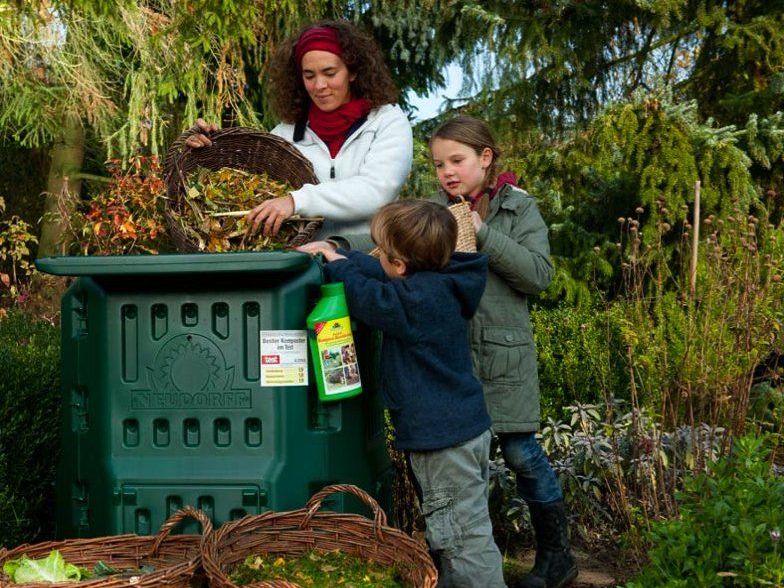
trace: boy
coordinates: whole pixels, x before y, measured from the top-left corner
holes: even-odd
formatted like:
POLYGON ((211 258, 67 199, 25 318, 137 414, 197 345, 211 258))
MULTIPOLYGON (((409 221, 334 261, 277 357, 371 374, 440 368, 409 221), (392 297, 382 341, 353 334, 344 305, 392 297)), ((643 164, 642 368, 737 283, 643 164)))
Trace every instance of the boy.
POLYGON ((396 431, 396 447, 408 452, 414 476, 418 485, 427 527, 426 536, 439 568, 439 587, 472 587, 495 588, 504 586, 501 555, 493 540, 487 501, 489 465, 490 423, 480 382, 473 376, 468 336, 468 320, 474 315, 486 284, 487 259, 480 254, 454 253, 458 230, 453 216, 444 206, 428 201, 402 201, 385 205, 371 221, 371 234, 381 253, 379 259, 354 251, 319 249, 329 263, 324 270, 329 281, 343 281, 351 316, 384 333, 381 364, 384 399, 396 431))

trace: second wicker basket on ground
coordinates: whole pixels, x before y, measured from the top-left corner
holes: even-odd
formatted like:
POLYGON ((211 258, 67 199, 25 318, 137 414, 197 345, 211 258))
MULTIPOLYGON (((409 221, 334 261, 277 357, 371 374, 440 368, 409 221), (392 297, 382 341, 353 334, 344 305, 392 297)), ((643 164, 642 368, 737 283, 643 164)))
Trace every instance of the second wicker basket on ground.
MULTIPOLYGON (((408 588, 434 588, 438 582, 436 569, 424 546, 402 532, 387 525, 386 515, 374 499, 357 487, 349 485, 331 485, 314 494, 303 509, 292 511, 247 516, 239 520, 225 524, 205 541, 202 555, 204 567, 212 588, 236 588, 229 576, 234 567, 251 555, 272 554, 283 556, 298 556, 310 550, 330 551, 335 550, 386 566, 396 565, 408 588), (358 497, 371 509, 374 515, 373 520, 359 515, 330 512, 318 512, 325 497, 337 492, 346 492, 358 497)), ((270 580, 253 584, 253 588, 296 588, 296 584, 280 580, 270 580)))
POLYGON ((0 550, 0 588, 72 588, 76 586, 91 588, 118 588, 132 586, 139 588, 188 588, 192 583, 201 563, 201 543, 212 531, 212 525, 206 514, 191 507, 185 507, 174 514, 163 524, 157 536, 124 535, 87 539, 73 539, 19 546, 8 551, 0 550), (58 550, 68 563, 83 567, 92 567, 100 561, 112 567, 136 569, 143 565, 153 566, 154 571, 131 577, 119 576, 108 576, 89 579, 81 582, 35 583, 13 583, 2 571, 3 563, 25 556, 34 559, 46 558, 52 550, 58 550), (194 518, 202 524, 202 535, 184 535, 170 536, 170 532, 185 518, 194 518))
MULTIPOLYGON (((197 171, 200 167, 215 171, 225 167, 257 174, 265 174, 272 180, 288 183, 295 190, 306 184, 317 184, 318 180, 313 171, 312 164, 289 142, 275 135, 246 127, 232 127, 213 132, 209 135, 212 145, 195 149, 184 144, 188 137, 201 131, 196 128, 189 129, 174 142, 167 153, 164 166, 164 177, 168 198, 164 213, 174 243, 181 252, 192 252, 200 250, 197 241, 183 230, 176 220, 184 204, 190 174, 197 171)), ((322 220, 297 220, 288 221, 296 224, 297 233, 287 244, 292 247, 299 246, 311 240, 322 224, 322 220)))

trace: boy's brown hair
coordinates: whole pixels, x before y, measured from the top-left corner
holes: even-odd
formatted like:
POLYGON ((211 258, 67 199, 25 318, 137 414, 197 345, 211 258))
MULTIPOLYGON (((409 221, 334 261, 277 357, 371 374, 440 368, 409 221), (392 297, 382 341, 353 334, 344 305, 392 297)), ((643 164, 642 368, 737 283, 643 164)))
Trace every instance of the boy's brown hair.
POLYGON ((378 247, 383 250, 390 259, 398 259, 405 262, 408 274, 418 271, 429 270, 439 270, 445 267, 456 247, 458 230, 456 220, 450 211, 444 206, 435 202, 416 200, 407 200, 389 203, 381 208, 371 221, 371 236, 378 247))

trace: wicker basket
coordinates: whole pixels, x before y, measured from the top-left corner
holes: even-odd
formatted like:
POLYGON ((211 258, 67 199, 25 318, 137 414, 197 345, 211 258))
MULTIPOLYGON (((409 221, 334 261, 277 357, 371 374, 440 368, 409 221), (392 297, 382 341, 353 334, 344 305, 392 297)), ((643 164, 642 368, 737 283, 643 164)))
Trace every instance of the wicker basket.
MULTIPOLYGON (((179 251, 184 252, 198 251, 198 243, 183 231, 173 213, 179 213, 186 190, 188 175, 201 167, 215 171, 226 167, 258 174, 264 173, 273 180, 288 183, 296 190, 306 184, 318 183, 310 162, 286 140, 268 133, 244 127, 233 127, 214 132, 208 135, 213 145, 194 149, 184 143, 192 134, 203 132, 197 128, 191 128, 180 136, 171 146, 166 156, 164 167, 164 176, 168 197, 164 213, 172 238, 179 251)), ((285 222, 295 224, 298 233, 287 243, 291 248, 307 243, 321 226, 323 221, 310 219, 301 220, 293 219, 285 222)))
POLYGON ((456 219, 458 228, 458 234, 456 248, 456 252, 476 252, 476 233, 471 216, 471 210, 470 203, 460 195, 459 201, 448 206, 450 211, 456 219))
MULTIPOLYGON (((251 555, 265 553, 286 556, 297 556, 313 549, 328 551, 338 549, 347 554, 374 561, 382 565, 398 565, 404 580, 410 588, 434 588, 437 583, 437 571, 424 546, 402 532, 387 525, 386 515, 373 498, 359 488, 349 485, 331 485, 314 494, 303 509, 279 513, 271 512, 260 515, 250 515, 236 521, 225 524, 204 542, 202 555, 204 568, 209 579, 211 588, 236 588, 228 576, 235 566, 251 555), (373 520, 358 515, 329 512, 318 512, 324 498, 336 492, 346 492, 354 495, 371 508, 374 516, 373 520)), ((296 584, 278 580, 272 580, 248 585, 254 588, 298 588, 296 584)))
POLYGON ((188 588, 201 562, 201 543, 212 533, 212 524, 204 513, 191 507, 185 507, 172 515, 162 526, 157 536, 124 535, 86 539, 74 539, 20 546, 8 551, 0 550, 0 587, 5 588, 110 588, 131 586, 149 588, 159 587, 176 588, 188 588), (143 565, 153 566, 155 571, 130 578, 113 576, 102 577, 80 582, 40 583, 13 583, 2 571, 2 566, 6 561, 16 559, 24 555, 34 559, 47 557, 51 550, 58 550, 69 564, 92 568, 99 560, 115 568, 137 568, 143 565), (169 537, 170 532, 179 522, 188 517, 194 518, 202 524, 202 535, 179 535, 169 537))
MULTIPOLYGON (((448 208, 455 218, 458 227, 458 231, 455 252, 476 252, 476 234, 471 217, 471 210, 470 203, 461 196, 459 196, 459 202, 449 205, 448 208)), ((375 257, 380 257, 381 251, 377 246, 369 254, 375 257)))

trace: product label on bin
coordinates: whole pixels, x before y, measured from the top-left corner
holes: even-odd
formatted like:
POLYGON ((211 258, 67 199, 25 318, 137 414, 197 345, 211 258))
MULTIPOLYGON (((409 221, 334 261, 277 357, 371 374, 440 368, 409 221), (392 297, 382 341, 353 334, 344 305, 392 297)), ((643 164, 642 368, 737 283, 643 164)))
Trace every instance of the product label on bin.
POLYGON ((267 331, 260 331, 260 382, 262 387, 283 386, 303 386, 308 384, 307 353, 307 332, 303 330, 271 330, 267 331))
POLYGON ((337 394, 351 390, 360 385, 360 378, 354 342, 349 317, 316 323, 314 326, 320 363, 324 377, 325 395, 337 394))

